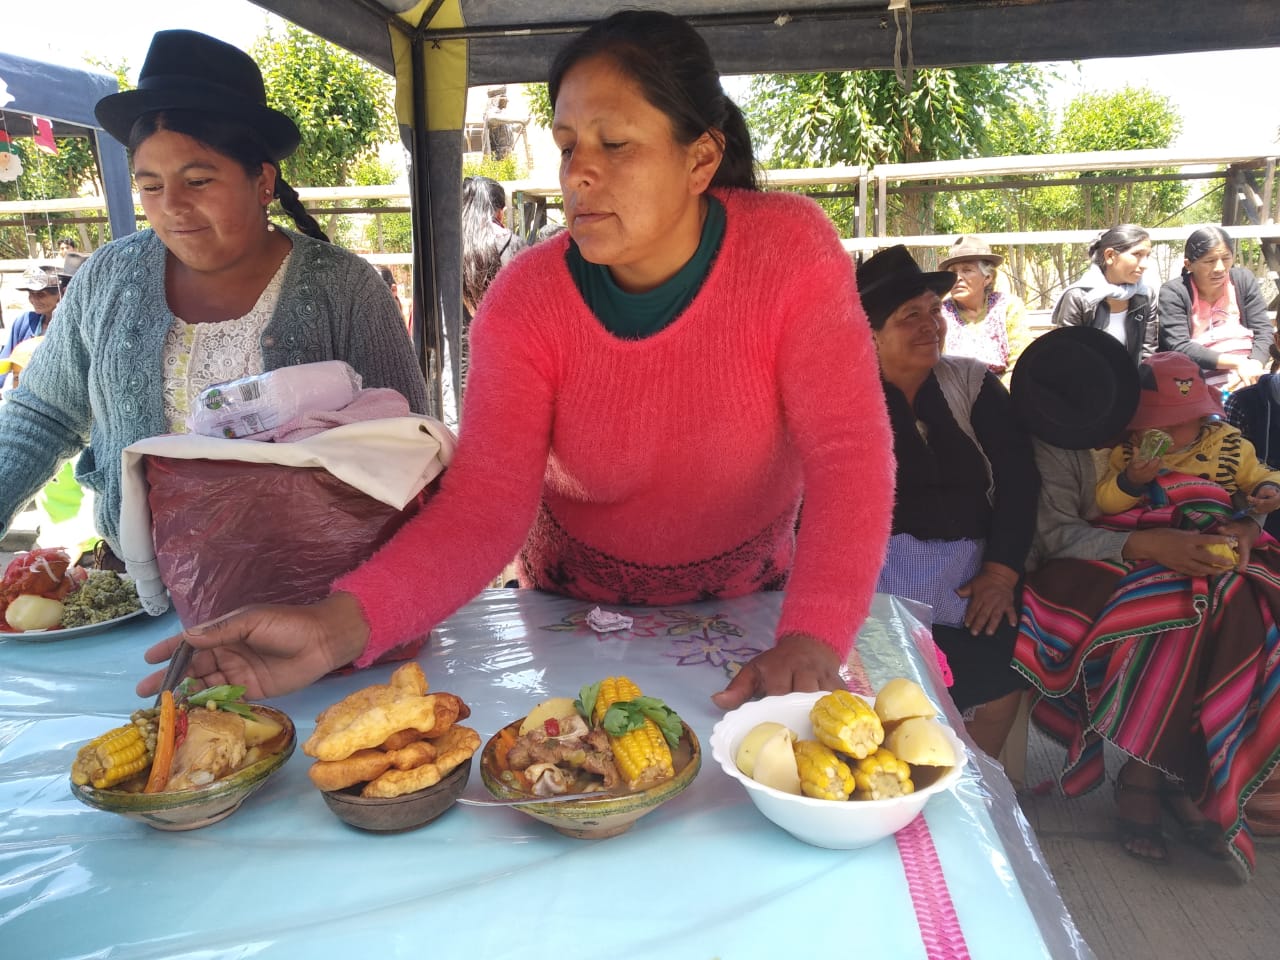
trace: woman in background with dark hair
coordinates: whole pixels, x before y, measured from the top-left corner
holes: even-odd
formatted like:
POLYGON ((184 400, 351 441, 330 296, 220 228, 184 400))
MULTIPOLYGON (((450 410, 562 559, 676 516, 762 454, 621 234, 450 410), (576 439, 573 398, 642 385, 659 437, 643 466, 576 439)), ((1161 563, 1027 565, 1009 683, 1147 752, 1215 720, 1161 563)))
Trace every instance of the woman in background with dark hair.
POLYGON ((1275 334, 1259 284, 1250 270, 1234 265, 1233 242, 1221 226, 1209 225, 1195 230, 1187 240, 1181 275, 1164 283, 1159 296, 1159 350, 1183 352, 1197 362, 1211 386, 1232 391, 1253 384, 1265 371, 1275 334))
POLYGON ((331 245, 280 175, 279 163, 296 149, 300 133, 288 116, 267 107, 261 74, 250 57, 234 47, 194 31, 174 30, 155 34, 136 89, 104 97, 94 110, 105 130, 130 148, 135 182, 151 228, 113 242, 95 252, 79 270, 39 351, 0 411, 0 531, 63 462, 83 449, 76 471, 81 482, 95 491, 96 528, 114 551, 118 546, 122 449, 137 440, 169 432, 183 432, 195 398, 208 386, 286 366, 332 359, 347 361, 363 378, 364 386, 396 388, 415 411, 426 412, 425 383, 396 305, 374 268, 354 255, 331 245), (278 229, 267 216, 275 198, 302 232, 278 229))
POLYGON ((463 288, 463 302, 469 316, 474 316, 481 298, 501 267, 508 263, 525 245, 505 224, 506 193, 501 184, 487 177, 470 176, 463 179, 461 216, 463 288))
MULTIPOLYGON (((255 698, 295 689, 346 663, 366 666, 387 651, 420 637, 476 594, 518 552, 521 584, 601 604, 673 604, 786 587, 774 646, 748 661, 714 701, 730 709, 752 696, 842 687, 839 671, 869 607, 890 526, 893 483, 892 443, 869 328, 856 294, 853 269, 833 227, 813 201, 795 194, 758 192, 750 139, 741 113, 724 92, 704 40, 685 21, 653 10, 612 15, 567 43, 551 66, 549 85, 568 231, 532 247, 502 271, 487 292, 472 328, 473 357, 459 446, 434 499, 368 562, 335 582, 331 596, 311 606, 257 606, 187 637, 196 650, 189 670, 206 683, 243 682, 255 698)), ((181 638, 175 636, 147 652, 151 663, 169 658, 181 638)), ((155 691, 158 674, 139 684, 140 695, 155 691)))
POLYGON ((1101 329, 1109 333, 1126 346, 1135 366, 1156 350, 1158 334, 1154 293, 1144 282, 1144 272, 1152 247, 1149 234, 1144 228, 1131 224, 1121 224, 1103 232, 1087 249, 1092 262, 1085 274, 1068 286, 1053 309, 1054 326, 1082 325, 1101 329))
POLYGON ((506 192, 500 183, 485 176, 470 176, 463 179, 461 216, 463 316, 458 376, 459 394, 464 390, 470 361, 470 326, 482 297, 502 267, 511 261, 526 244, 505 225, 506 192))

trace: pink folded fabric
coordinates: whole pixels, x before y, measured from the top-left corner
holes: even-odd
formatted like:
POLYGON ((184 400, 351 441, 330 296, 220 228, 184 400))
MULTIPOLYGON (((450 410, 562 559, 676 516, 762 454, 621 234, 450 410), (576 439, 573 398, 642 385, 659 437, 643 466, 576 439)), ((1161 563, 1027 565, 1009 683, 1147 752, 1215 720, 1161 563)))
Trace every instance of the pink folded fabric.
POLYGON ((357 422, 406 416, 411 414, 408 402, 398 391, 388 388, 367 388, 359 391, 351 403, 337 411, 316 411, 302 414, 282 424, 275 429, 252 435, 246 439, 280 442, 295 442, 303 440, 329 429, 357 422))

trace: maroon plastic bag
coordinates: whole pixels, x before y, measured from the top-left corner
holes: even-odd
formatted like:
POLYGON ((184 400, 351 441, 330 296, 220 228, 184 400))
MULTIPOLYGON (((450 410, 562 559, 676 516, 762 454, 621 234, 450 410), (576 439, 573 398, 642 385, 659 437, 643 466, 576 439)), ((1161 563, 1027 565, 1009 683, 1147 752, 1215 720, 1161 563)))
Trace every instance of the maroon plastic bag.
POLYGON ((431 494, 433 483, 402 511, 368 496, 322 469, 230 461, 176 459, 147 455, 145 465, 155 549, 160 574, 183 625, 199 624, 251 603, 303 603, 327 596, 332 580, 358 565, 391 537, 431 494))

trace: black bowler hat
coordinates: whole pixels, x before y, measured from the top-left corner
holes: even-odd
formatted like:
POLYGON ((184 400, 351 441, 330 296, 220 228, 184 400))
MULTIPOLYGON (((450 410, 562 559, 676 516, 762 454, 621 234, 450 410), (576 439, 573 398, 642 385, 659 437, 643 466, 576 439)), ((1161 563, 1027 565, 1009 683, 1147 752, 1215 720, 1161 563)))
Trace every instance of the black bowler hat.
POLYGON ((949 292, 956 280, 956 274, 947 271, 923 272, 904 245, 897 245, 878 252, 857 268, 857 286, 863 307, 874 329, 879 329, 898 306, 930 289, 941 296, 949 292))
POLYGON ((1068 449, 1084 449, 1113 444, 1128 425, 1137 408, 1139 396, 1139 375, 1125 345, 1106 331, 1086 326, 1065 326, 1040 335, 1020 354, 1009 382, 1014 406, 1026 430, 1046 443, 1068 449))
POLYGON ((267 106, 263 80, 257 64, 242 50, 199 32, 187 30, 169 30, 156 32, 141 69, 137 88, 103 97, 95 106, 95 115, 106 131, 126 145, 134 122, 145 114, 163 110, 188 110, 210 113, 238 120, 255 133, 274 162, 289 156, 297 148, 301 135, 290 117, 267 106))

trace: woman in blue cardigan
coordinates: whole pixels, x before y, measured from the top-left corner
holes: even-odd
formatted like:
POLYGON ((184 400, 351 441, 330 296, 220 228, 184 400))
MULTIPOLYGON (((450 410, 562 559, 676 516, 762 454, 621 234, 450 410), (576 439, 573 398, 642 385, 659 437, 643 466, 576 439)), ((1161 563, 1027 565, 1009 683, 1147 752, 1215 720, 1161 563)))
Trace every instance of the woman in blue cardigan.
POLYGON ((184 429, 194 398, 207 386, 282 367, 324 360, 345 360, 362 376, 364 387, 392 387, 406 397, 412 410, 425 413, 426 387, 396 303, 372 265, 330 243, 280 174, 280 162, 297 147, 300 133, 289 117, 267 106, 261 74, 251 57, 234 47, 191 30, 157 32, 143 66, 137 89, 103 97, 94 110, 105 130, 130 148, 134 177, 151 229, 111 242, 96 252, 76 275, 34 360, 0 408, 0 532, 65 461, 79 454, 76 477, 95 493, 95 526, 112 550, 118 549, 122 449, 139 439, 184 429), (276 200, 300 231, 277 228, 267 214, 276 200))

